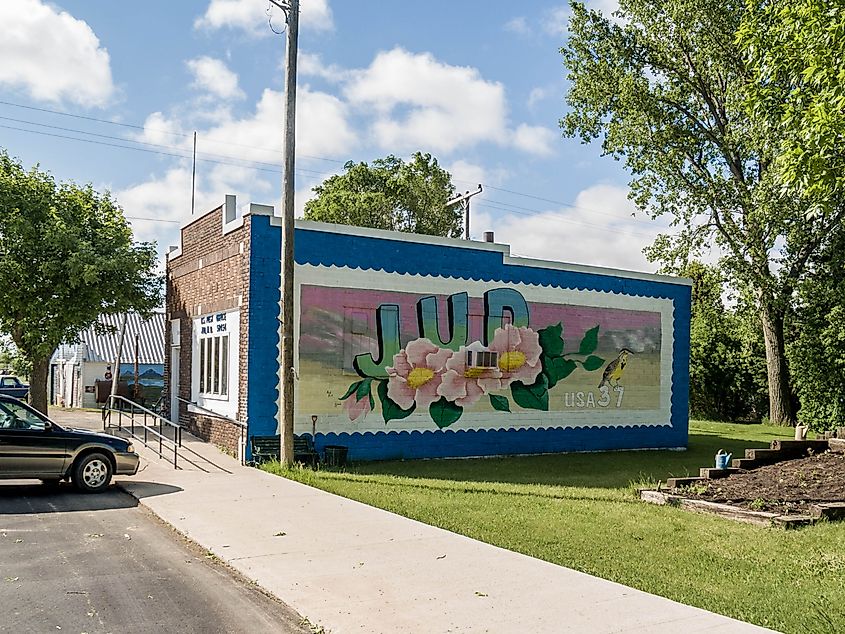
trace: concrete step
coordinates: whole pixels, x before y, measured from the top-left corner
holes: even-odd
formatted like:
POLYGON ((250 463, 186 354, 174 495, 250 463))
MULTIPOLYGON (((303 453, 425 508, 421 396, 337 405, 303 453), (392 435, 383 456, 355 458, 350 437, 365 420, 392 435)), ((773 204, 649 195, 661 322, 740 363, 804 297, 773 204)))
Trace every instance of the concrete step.
POLYGON ((700 477, 710 479, 716 479, 725 478, 733 474, 740 473, 741 470, 729 467, 725 469, 709 468, 700 468, 700 477))
POLYGON ((807 515, 781 515, 774 518, 772 521, 774 525, 787 529, 797 528, 814 524, 817 520, 817 518, 807 515))
POLYGON ((748 458, 741 458, 732 460, 732 468, 740 470, 748 470, 753 469, 762 465, 754 459, 748 458))
POLYGON ((667 487, 672 489, 682 487, 686 487, 698 483, 707 481, 707 478, 701 477, 679 477, 677 478, 669 478, 666 483, 667 487))
POLYGON ((785 457, 796 457, 805 455, 808 449, 812 449, 815 452, 821 452, 828 449, 828 440, 796 440, 780 439, 771 441, 771 449, 780 450, 785 453, 785 457))
POLYGON ((811 506, 811 511, 815 517, 822 517, 832 521, 836 521, 845 519, 845 502, 830 502, 826 503, 820 503, 811 506))

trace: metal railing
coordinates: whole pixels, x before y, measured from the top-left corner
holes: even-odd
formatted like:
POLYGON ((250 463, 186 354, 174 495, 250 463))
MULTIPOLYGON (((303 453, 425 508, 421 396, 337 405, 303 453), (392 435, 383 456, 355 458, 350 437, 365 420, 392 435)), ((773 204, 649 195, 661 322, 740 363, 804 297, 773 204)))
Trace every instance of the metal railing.
POLYGON ((239 440, 239 444, 238 459, 241 464, 245 464, 246 448, 246 441, 247 425, 240 421, 226 416, 212 410, 204 407, 195 402, 176 396, 177 400, 190 406, 199 414, 218 419, 233 425, 238 428, 239 440))
POLYGON ((111 394, 104 405, 102 412, 103 423, 104 429, 115 426, 119 430, 124 431, 153 451, 163 459, 170 459, 170 452, 172 444, 172 463, 175 469, 179 469, 178 462, 179 450, 182 445, 182 430, 181 426, 123 396, 111 394), (173 438, 168 438, 164 432, 167 427, 173 428, 173 438), (117 425, 113 424, 112 418, 113 414, 117 414, 117 425), (166 448, 168 455, 164 456, 166 448))

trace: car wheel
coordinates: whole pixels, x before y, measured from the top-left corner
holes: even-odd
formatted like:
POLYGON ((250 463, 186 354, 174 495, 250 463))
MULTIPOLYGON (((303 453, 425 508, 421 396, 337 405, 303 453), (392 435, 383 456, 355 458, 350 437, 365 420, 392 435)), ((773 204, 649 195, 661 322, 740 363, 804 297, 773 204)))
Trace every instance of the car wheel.
POLYGON ((85 456, 76 463, 73 472, 73 481, 75 486, 79 489, 84 492, 98 493, 104 491, 109 485, 112 475, 112 467, 111 462, 107 456, 101 453, 93 453, 85 456))

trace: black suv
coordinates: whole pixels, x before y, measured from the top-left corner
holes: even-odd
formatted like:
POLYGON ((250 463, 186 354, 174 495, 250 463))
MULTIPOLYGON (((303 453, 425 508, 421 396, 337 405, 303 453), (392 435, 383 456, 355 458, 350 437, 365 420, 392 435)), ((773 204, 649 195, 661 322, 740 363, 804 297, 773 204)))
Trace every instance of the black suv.
POLYGON ((133 475, 138 471, 139 459, 132 446, 128 441, 111 435, 84 430, 61 427, 26 404, 12 397, 0 395, 0 479, 40 479, 47 483, 57 483, 61 480, 71 479, 77 488, 86 492, 101 492, 108 487, 113 474, 133 475))

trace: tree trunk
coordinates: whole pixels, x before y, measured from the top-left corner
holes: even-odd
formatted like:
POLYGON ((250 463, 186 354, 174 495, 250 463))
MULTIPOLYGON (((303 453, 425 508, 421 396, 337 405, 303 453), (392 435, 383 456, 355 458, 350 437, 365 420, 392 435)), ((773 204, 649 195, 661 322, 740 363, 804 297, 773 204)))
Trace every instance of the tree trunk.
POLYGON ((33 358, 30 380, 30 387, 29 398, 31 406, 46 415, 47 413, 47 386, 50 361, 50 357, 33 358))
POLYGON ((782 311, 764 302, 761 307, 761 315, 766 352, 769 393, 769 419, 772 424, 784 426, 794 426, 796 422, 795 415, 792 406, 789 374, 786 362, 784 339, 784 317, 782 311))

